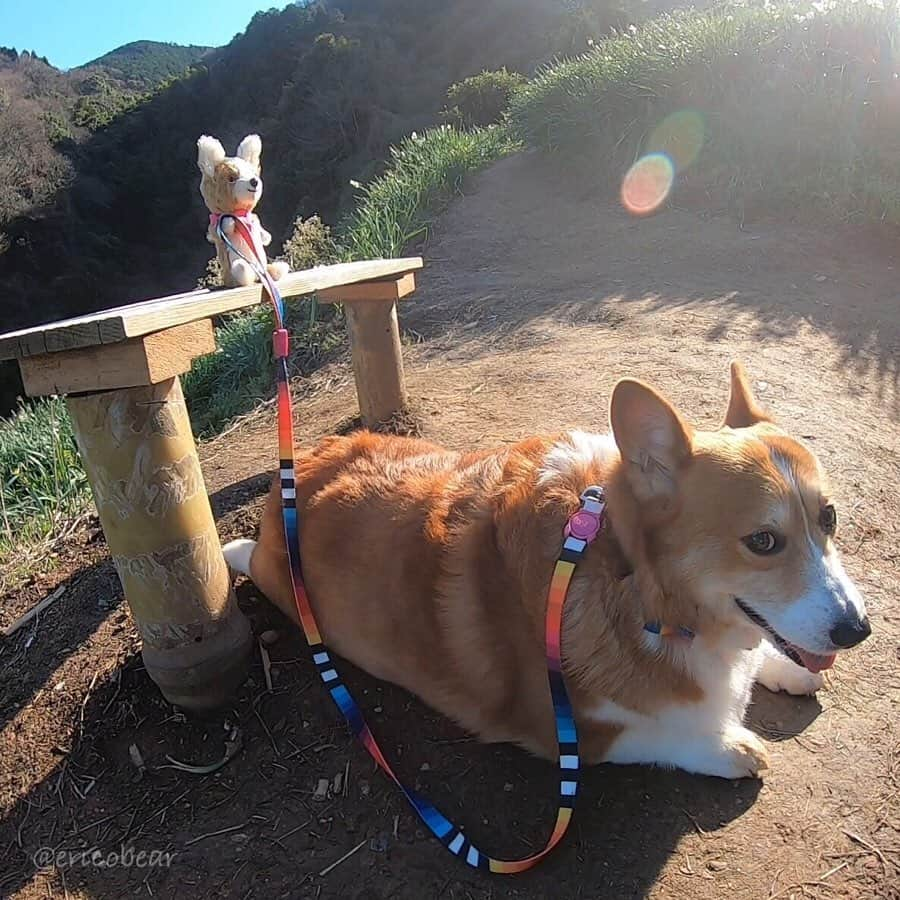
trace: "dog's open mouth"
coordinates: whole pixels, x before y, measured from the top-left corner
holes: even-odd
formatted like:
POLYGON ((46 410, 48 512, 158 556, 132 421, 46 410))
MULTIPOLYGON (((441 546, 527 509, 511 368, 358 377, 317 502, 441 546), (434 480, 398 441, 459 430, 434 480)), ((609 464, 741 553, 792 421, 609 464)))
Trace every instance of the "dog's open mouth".
POLYGON ((811 653, 786 640, 769 624, 767 620, 739 599, 735 598, 737 604, 743 613, 755 624, 764 630, 778 649, 794 662, 815 673, 831 668, 835 662, 836 654, 831 654, 824 655, 811 653))

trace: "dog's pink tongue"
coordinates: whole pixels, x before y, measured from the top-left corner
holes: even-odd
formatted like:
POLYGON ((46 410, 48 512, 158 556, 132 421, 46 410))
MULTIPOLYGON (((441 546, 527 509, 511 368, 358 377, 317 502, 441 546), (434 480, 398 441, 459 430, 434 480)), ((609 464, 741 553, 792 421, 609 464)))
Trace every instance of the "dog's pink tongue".
POLYGON ((813 654, 796 647, 793 648, 801 659, 805 667, 812 673, 817 673, 831 668, 835 662, 836 654, 821 655, 813 654))

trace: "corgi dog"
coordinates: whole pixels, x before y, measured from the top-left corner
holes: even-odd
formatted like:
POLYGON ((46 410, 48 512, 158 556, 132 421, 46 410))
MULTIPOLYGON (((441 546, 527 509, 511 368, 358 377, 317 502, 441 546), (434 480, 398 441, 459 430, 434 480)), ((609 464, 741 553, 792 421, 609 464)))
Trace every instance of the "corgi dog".
MULTIPOLYGON (((655 764, 725 778, 758 777, 768 766, 766 746, 743 722, 754 682, 799 695, 815 693, 838 652, 862 643, 871 633, 863 599, 842 566, 834 541, 837 518, 822 467, 812 452, 781 430, 758 405, 741 365, 734 363, 724 424, 716 431, 697 431, 661 394, 638 380, 620 380, 610 399, 611 434, 570 433, 528 439, 496 451, 462 454, 416 439, 361 433, 327 439, 297 459, 296 491, 305 584, 326 646, 376 677, 399 684, 485 742, 512 742, 548 760, 557 758, 555 722, 547 680, 544 631, 550 581, 568 520, 588 485, 603 486, 607 501, 605 526, 577 566, 564 609, 562 637, 563 669, 578 729, 581 758, 587 763, 655 764)), ((280 483, 277 477, 265 508, 258 542, 238 540, 224 548, 227 561, 297 622, 281 519, 280 483)))

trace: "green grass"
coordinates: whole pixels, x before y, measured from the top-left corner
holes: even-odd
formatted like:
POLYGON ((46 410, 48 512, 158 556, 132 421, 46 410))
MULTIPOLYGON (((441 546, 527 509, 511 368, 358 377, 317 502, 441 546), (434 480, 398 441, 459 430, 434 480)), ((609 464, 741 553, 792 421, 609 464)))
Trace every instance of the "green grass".
POLYGON ((81 467, 69 419, 62 399, 51 399, 29 403, 13 418, 0 421, 0 584, 4 569, 16 566, 26 567, 36 550, 52 536, 60 533, 68 524, 88 507, 89 495, 87 480, 81 467))
POLYGON ((393 149, 391 163, 386 173, 362 188, 356 210, 342 229, 344 254, 347 259, 388 258, 401 255, 407 245, 425 236, 432 217, 445 201, 459 190, 465 175, 515 150, 519 146, 505 127, 499 126, 469 131, 458 131, 448 125, 428 131, 421 136, 412 136, 393 149))
MULTIPOLYGON (((216 329, 217 353, 195 360, 192 370, 185 376, 183 385, 195 433, 200 438, 214 435, 236 417, 248 411, 273 393, 274 363, 271 349, 273 322, 271 310, 265 307, 229 317, 216 329)), ((338 317, 332 306, 320 307, 311 300, 288 302, 286 325, 292 336, 291 368, 295 375, 310 372, 327 353, 340 344, 341 332, 333 326, 338 317)))
POLYGON ((611 179, 621 179, 627 167, 645 152, 671 149, 653 131, 669 114, 688 108, 698 112, 706 131, 702 151, 687 171, 693 179, 723 192, 738 205, 773 210, 821 209, 842 220, 900 223, 900 99, 892 59, 897 51, 897 21, 867 4, 843 2, 817 13, 801 6, 732 7, 660 17, 628 33, 600 43, 594 51, 544 70, 512 98, 510 115, 514 129, 528 144, 597 164, 611 179))
MULTIPOLYGON (((433 213, 459 189, 465 175, 516 148, 506 129, 500 127, 462 133, 446 126, 406 140, 394 150, 386 172, 361 190, 357 208, 338 232, 339 255, 346 260, 399 256, 408 244, 425 233, 433 213)), ((27 571, 40 549, 63 532, 71 520, 90 507, 88 483, 80 465, 64 403, 53 399, 27 404, 15 417, 0 421, 0 574, 27 571)), ((218 353, 199 359, 183 383, 196 434, 211 435, 273 393, 272 323, 270 310, 262 308, 230 317, 217 328, 218 353)), ((288 326, 293 336, 292 368, 296 372, 307 372, 344 340, 340 311, 306 300, 289 304, 288 326)))

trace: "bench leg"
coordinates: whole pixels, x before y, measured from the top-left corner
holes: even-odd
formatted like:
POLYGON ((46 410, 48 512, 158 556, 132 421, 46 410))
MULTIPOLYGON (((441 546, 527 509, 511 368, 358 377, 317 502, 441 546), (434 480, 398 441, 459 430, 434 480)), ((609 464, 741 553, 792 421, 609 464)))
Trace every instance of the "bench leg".
POLYGON ((354 373, 362 421, 366 427, 375 427, 386 423, 405 410, 407 403, 396 302, 363 301, 345 304, 345 311, 349 333, 354 373))
POLYGON ((148 672, 168 701, 188 709, 207 709, 223 704, 246 676, 251 643, 249 624, 237 607, 209 503, 179 379, 175 377, 156 384, 66 398, 78 444, 107 541, 137 628, 143 639, 143 657, 148 672))

